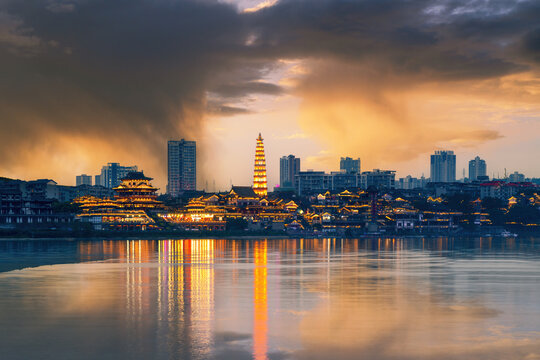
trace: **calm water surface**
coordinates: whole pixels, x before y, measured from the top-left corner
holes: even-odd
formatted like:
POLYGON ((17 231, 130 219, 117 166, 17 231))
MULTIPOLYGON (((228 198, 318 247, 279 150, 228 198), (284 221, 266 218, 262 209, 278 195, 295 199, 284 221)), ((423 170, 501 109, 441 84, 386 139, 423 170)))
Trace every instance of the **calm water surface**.
POLYGON ((0 359, 370 359, 540 359, 540 237, 512 239, 471 238, 334 240, 328 239, 237 241, 233 240, 93 241, 0 241, 0 359))

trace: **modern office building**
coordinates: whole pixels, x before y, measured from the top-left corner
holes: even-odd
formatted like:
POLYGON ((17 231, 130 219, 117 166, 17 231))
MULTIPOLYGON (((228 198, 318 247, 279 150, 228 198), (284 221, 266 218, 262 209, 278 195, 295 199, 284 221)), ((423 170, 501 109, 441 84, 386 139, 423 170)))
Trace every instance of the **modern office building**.
POLYGON ((342 190, 349 189, 347 190, 353 189, 359 187, 359 182, 360 174, 353 172, 349 172, 344 170, 338 171, 340 172, 335 171, 330 173, 331 184, 330 185, 330 189, 334 191, 342 190))
POLYGON ((287 155, 289 156, 284 156, 280 158, 280 188, 293 188, 294 186, 295 177, 300 171, 300 158, 297 158, 293 155, 287 155))
POLYGON ((374 187, 378 189, 395 189, 395 171, 389 170, 385 170, 375 169, 372 171, 366 171, 361 173, 360 178, 360 187, 363 189, 367 189, 371 187, 374 187))
POLYGON ((517 182, 524 182, 525 180, 525 175, 517 172, 517 171, 512 174, 509 175, 508 180, 510 182, 516 183, 517 182))
MULTIPOLYGON (((121 183, 121 179, 123 178, 130 172, 138 171, 137 166, 123 166, 118 163, 109 163, 101 168, 101 175, 99 175, 99 182, 94 185, 100 185, 111 189, 117 186, 121 183)), ((98 180, 97 177, 96 175, 96 180, 98 180)))
POLYGON ((430 182, 455 182, 456 176, 456 157, 453 151, 449 151, 437 150, 435 154, 431 155, 430 178, 430 182))
POLYGON ((317 171, 309 170, 307 171, 300 171, 295 177, 295 190, 298 195, 306 195, 311 193, 331 189, 331 175, 327 174, 323 171, 317 171))
POLYGON ((262 197, 267 196, 267 179, 266 170, 265 155, 264 148, 263 139, 260 133, 256 141, 257 141, 255 154, 254 167, 253 190, 257 195, 262 197))
POLYGON ((474 159, 469 161, 469 179, 470 181, 474 181, 479 180, 479 176, 481 180, 482 179, 486 176, 487 171, 486 164, 485 160, 483 160, 479 157, 477 155, 474 159))
POLYGON ((197 177, 196 176, 196 142, 182 139, 179 141, 168 141, 168 177, 167 194, 177 197, 183 192, 187 190, 196 190, 197 177))
POLYGON ((423 175, 421 178, 415 178, 410 175, 409 175, 404 178, 400 178, 396 183, 396 189, 409 190, 417 189, 425 187, 427 183, 427 179, 425 179, 423 175))
POLYGON ((353 159, 349 157, 341 157, 340 162, 340 170, 349 173, 355 173, 360 174, 361 167, 361 163, 360 159, 361 158, 353 159))
POLYGON ((92 185, 92 176, 84 174, 80 174, 82 175, 76 176, 76 186, 85 185, 92 185))

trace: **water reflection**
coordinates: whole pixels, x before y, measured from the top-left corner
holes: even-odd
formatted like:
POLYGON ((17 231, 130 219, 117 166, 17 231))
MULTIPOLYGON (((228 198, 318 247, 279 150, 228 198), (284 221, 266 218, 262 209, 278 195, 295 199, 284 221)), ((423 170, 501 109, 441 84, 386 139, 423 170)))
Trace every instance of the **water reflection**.
POLYGON ((267 284, 267 241, 265 240, 260 242, 256 242, 253 247, 254 257, 254 263, 255 267, 254 272, 254 316, 253 339, 253 356, 255 360, 266 360, 268 350, 267 343, 268 321, 267 284))
MULTIPOLYGON (((64 258, 72 257, 82 263, 40 267, 0 274, 0 327, 11 329, 0 341, 6 359, 50 358, 111 359, 125 358, 188 359, 265 359, 280 358, 303 359, 540 359, 540 239, 409 239, 387 238, 355 240, 319 239, 237 241, 233 240, 85 241, 66 243, 64 258)), ((22 245, 0 244, 6 251, 1 256, 8 259, 10 253, 29 257, 48 244, 36 242, 22 245)), ((51 248, 58 257, 60 243, 51 248)))

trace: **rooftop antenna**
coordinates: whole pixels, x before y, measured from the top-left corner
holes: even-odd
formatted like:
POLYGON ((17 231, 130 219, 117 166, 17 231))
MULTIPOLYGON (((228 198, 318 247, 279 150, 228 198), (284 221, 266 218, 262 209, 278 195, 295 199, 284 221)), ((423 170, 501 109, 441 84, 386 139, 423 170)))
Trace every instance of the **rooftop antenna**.
POLYGON ((215 194, 216 190, 215 179, 213 179, 213 191, 215 194))
POLYGON ((507 179, 507 171, 505 167, 504 170, 504 178, 507 179))

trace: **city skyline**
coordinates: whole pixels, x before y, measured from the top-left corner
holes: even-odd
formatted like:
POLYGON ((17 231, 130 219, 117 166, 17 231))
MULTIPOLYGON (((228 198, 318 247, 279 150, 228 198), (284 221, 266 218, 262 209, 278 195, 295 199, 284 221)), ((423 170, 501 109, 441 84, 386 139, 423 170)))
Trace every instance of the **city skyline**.
MULTIPOLYGON (((358 162, 359 165, 362 158, 353 159, 348 156, 344 157, 342 156, 335 166, 329 170, 322 170, 321 167, 317 167, 308 169, 304 167, 299 168, 301 171, 306 172, 310 171, 321 172, 332 174, 338 173, 344 171, 343 167, 344 161, 349 161, 358 162)), ((502 174, 493 172, 487 172, 486 176, 491 179, 504 179, 506 177, 509 181, 513 181, 512 175, 518 174, 524 178, 530 179, 535 177, 528 174, 523 174, 518 171, 510 171, 510 169, 504 168, 504 172, 502 174)), ((415 174, 406 174, 398 169, 386 169, 396 173, 396 184, 399 178, 411 177, 414 179, 424 177, 428 181, 433 181, 430 175, 430 171, 429 157, 426 161, 428 169, 427 174, 423 173, 421 175, 415 174)), ((470 172, 470 166, 471 162, 480 160, 484 162, 484 168, 485 166, 485 160, 481 159, 477 156, 469 160, 465 159, 460 159, 459 156, 456 156, 453 150, 435 150, 434 153, 437 154, 449 152, 454 158, 454 163, 461 163, 468 164, 468 169, 470 172)), ((277 160, 281 163, 277 173, 278 181, 274 185, 268 184, 268 190, 271 191, 275 187, 280 187, 280 180, 282 169, 284 159, 291 157, 297 161, 297 167, 300 163, 301 158, 296 157, 292 153, 287 156, 282 156, 277 160)), ((107 171, 105 169, 114 166, 121 168, 122 171, 115 181, 115 183, 119 182, 122 177, 131 169, 137 171, 137 165, 128 167, 115 163, 108 163, 108 165, 102 167, 101 172, 107 171)), ((454 170, 455 172, 455 181, 470 180, 476 180, 470 178, 469 174, 464 166, 461 173, 457 165, 454 170)), ((170 151, 171 144, 176 144, 177 148, 179 144, 185 144, 195 149, 196 141, 185 140, 183 139, 179 141, 168 140, 168 154, 170 151)), ((213 192, 207 180, 204 186, 197 186, 196 190, 201 190, 213 192)), ((195 168, 195 174, 190 173, 191 178, 190 183, 193 183, 194 179, 192 178, 196 177, 197 184, 201 183, 199 176, 195 168)), ((248 185, 253 179, 253 168, 250 169, 252 179, 247 182, 241 183, 232 183, 229 185, 248 185)), ((380 170, 376 168, 370 169, 361 169, 359 175, 364 172, 368 173, 374 170, 380 170)), ((216 188, 215 191, 227 191, 231 188, 226 186, 223 188, 216 188)), ((78 182, 81 176, 89 176, 85 174, 74 176, 78 182)), ((161 190, 160 193, 167 193, 169 192, 161 190)), ((195 190, 196 189, 191 188, 183 190, 195 190)), ((96 179, 99 179, 100 175, 96 175, 96 179)), ((95 185, 102 185, 102 183, 95 183, 95 185)), ((21 179, 24 180, 36 180, 34 179, 21 179)), ((360 176, 357 181, 360 183, 360 176)), ((191 152, 189 156, 194 156, 191 152)), ((433 158, 433 153, 430 157, 433 158)), ((291 185, 294 189, 294 184, 291 185)), ((68 183, 67 185, 72 185, 68 183)))

